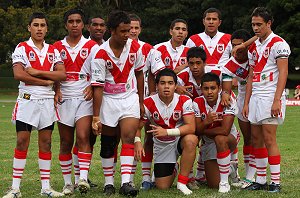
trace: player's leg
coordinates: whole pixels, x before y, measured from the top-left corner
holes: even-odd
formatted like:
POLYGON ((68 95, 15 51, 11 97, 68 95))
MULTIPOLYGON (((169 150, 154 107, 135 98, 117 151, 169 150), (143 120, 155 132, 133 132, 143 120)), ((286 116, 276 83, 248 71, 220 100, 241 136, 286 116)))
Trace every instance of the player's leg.
POLYGON ((207 180, 207 184, 209 188, 219 188, 220 177, 219 168, 217 161, 218 160, 212 159, 210 160, 208 160, 204 161, 204 165, 205 173, 207 180))

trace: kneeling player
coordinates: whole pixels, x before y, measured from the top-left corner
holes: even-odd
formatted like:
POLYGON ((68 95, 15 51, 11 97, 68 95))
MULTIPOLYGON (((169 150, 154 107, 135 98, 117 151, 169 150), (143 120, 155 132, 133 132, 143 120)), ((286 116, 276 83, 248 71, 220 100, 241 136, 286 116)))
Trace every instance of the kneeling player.
MULTIPOLYGON (((155 184, 158 189, 166 189, 170 188, 176 175, 176 170, 174 173, 174 169, 178 158, 181 154, 180 169, 178 177, 177 188, 186 195, 193 193, 187 188, 188 176, 195 159, 196 148, 198 141, 197 136, 195 136, 195 122, 194 113, 192 105, 192 100, 187 96, 174 93, 177 82, 177 77, 173 70, 169 69, 163 69, 156 77, 157 94, 147 97, 144 101, 145 112, 144 121, 149 120, 151 123, 152 130, 146 132, 153 134, 154 146, 154 166, 155 184)), ((140 159, 143 152, 142 144, 138 141, 136 141, 135 146, 136 153, 135 154, 136 158, 140 159)), ((140 132, 138 132, 136 140, 140 139, 140 132)))
POLYGON ((228 182, 228 179, 230 167, 231 152, 235 150, 240 135, 233 124, 236 110, 236 104, 235 99, 232 95, 230 107, 225 107, 220 104, 221 98, 220 80, 218 76, 212 73, 207 73, 203 75, 201 83, 201 89, 203 96, 196 98, 193 103, 196 117, 196 135, 203 135, 203 144, 201 152, 203 158, 208 186, 214 188, 219 187, 219 192, 224 193, 230 191, 230 186, 228 182))

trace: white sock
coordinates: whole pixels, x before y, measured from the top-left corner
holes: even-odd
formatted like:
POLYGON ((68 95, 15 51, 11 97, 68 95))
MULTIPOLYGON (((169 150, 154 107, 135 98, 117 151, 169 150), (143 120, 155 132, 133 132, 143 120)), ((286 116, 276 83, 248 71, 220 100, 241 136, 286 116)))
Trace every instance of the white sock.
POLYGON ((186 195, 188 195, 192 194, 192 191, 188 189, 188 188, 185 184, 178 182, 177 183, 177 189, 178 189, 186 195))

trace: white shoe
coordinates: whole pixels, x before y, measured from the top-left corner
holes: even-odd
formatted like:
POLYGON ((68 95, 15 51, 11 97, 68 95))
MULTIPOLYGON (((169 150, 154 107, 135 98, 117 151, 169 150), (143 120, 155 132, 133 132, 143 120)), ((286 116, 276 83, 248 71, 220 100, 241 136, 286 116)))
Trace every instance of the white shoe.
POLYGON ((219 192, 222 193, 226 193, 230 191, 230 187, 229 183, 225 182, 220 182, 219 185, 219 192))
POLYGON ((192 194, 192 191, 189 189, 188 188, 185 184, 178 182, 177 183, 177 189, 179 189, 184 195, 188 195, 192 194))
POLYGON ((251 180, 244 178, 242 181, 242 183, 241 188, 244 189, 251 185, 252 185, 253 182, 255 182, 255 180, 251 180))
POLYGON ((63 192, 61 192, 65 195, 70 195, 74 194, 74 186, 71 184, 66 184, 63 188, 63 192))
POLYGON ((21 193, 19 189, 13 189, 12 187, 5 193, 7 194, 2 197, 5 198, 17 198, 22 197, 21 193))
POLYGON ((49 189, 41 189, 41 191, 40 195, 43 196, 47 196, 48 198, 51 197, 60 197, 64 196, 64 194, 56 191, 51 188, 49 189))
POLYGON ((82 178, 80 178, 78 182, 78 188, 81 194, 86 194, 90 188, 90 186, 87 181, 88 180, 86 180, 82 178))

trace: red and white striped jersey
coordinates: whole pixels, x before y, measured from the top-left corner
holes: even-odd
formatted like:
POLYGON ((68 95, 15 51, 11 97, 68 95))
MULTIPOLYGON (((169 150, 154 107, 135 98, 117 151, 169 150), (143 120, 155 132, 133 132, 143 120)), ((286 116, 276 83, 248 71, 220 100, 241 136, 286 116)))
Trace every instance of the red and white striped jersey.
POLYGON ((67 78, 66 81, 61 81, 61 91, 64 98, 83 97, 84 95, 83 91, 86 87, 90 85, 91 69, 90 63, 91 59, 89 55, 90 55, 93 47, 97 48, 98 44, 95 41, 87 39, 82 36, 78 43, 75 47, 71 47, 66 41, 66 37, 62 40, 55 42, 54 45, 59 51, 65 66, 67 78))
POLYGON ((189 48, 183 45, 180 46, 175 49, 173 48, 170 39, 169 41, 158 44, 153 47, 158 50, 161 54, 161 58, 167 68, 169 68, 173 70, 177 67, 179 66, 187 63, 187 57, 186 59, 187 52, 189 48))
POLYGON ((135 71, 139 71, 143 70, 144 65, 142 51, 138 42, 132 39, 128 39, 125 45, 122 53, 118 59, 113 52, 109 45, 109 40, 101 45, 94 55, 92 59, 92 86, 104 86, 104 94, 113 98, 124 98, 128 96, 133 93, 137 93, 137 87, 136 82, 135 71))
POLYGON ((248 53, 249 63, 252 68, 253 66, 254 73, 253 78, 252 95, 256 94, 268 97, 273 98, 277 87, 279 72, 276 59, 281 58, 288 58, 290 54, 290 48, 286 41, 277 35, 272 32, 262 44, 258 38, 249 48, 248 53))
MULTIPOLYGON (((194 114, 193 106, 192 101, 188 96, 183 95, 179 95, 175 93, 172 102, 168 105, 161 101, 158 94, 153 95, 146 98, 144 100, 145 113, 142 119, 145 121, 150 121, 154 125, 160 126, 166 129, 178 128, 184 124, 183 119, 184 116, 194 114)), ((160 137, 156 140, 162 141, 166 141, 168 142, 175 141, 176 137, 174 136, 167 136, 163 137, 160 137)))
POLYGON ((189 38, 186 44, 186 46, 190 48, 195 46, 203 48, 205 51, 207 56, 206 63, 209 66, 215 66, 218 64, 222 64, 227 61, 230 57, 230 55, 232 48, 231 41, 230 43, 231 36, 230 34, 226 34, 218 31, 216 35, 212 38, 208 35, 205 32, 193 35, 189 38))
MULTIPOLYGON (((17 45, 12 55, 12 61, 13 65, 16 63, 20 63, 25 67, 23 68, 31 67, 38 70, 49 71, 53 71, 56 63, 62 63, 58 50, 52 45, 50 45, 44 42, 41 50, 35 46, 31 38, 28 41, 22 42, 17 45)), ((53 86, 46 86, 28 85, 21 81, 20 80, 19 89, 20 94, 31 94, 30 99, 53 98, 54 96, 53 86)))

